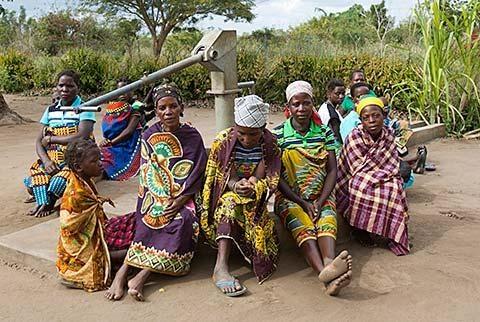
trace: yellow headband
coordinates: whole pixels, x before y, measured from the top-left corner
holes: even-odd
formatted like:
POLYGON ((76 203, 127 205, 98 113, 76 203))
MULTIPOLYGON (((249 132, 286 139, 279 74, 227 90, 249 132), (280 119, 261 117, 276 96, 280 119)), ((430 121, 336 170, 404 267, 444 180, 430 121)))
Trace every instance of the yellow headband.
POLYGON ((366 107, 372 105, 378 106, 379 107, 383 109, 384 107, 382 100, 376 97, 367 97, 360 100, 356 107, 356 112, 360 115, 362 110, 366 107))

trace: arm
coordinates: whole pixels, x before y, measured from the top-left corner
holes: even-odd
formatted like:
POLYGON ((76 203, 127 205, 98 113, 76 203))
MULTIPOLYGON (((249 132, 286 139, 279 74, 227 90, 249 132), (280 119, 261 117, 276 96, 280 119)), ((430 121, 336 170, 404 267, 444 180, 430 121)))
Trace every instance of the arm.
MULTIPOLYGON (((138 124, 140 120, 140 115, 137 113, 135 113, 131 115, 129 122, 127 126, 118 136, 113 139, 109 141, 109 145, 115 145, 128 139, 134 132, 137 128, 138 124)), ((100 144, 102 145, 106 145, 108 144, 100 144)))
POLYGON ((170 203, 166 208, 164 212, 165 216, 170 219, 174 217, 185 204, 188 200, 192 198, 192 195, 181 195, 177 197, 172 199, 171 199, 170 203))
POLYGON ((284 195, 283 196, 293 202, 297 203, 309 216, 313 218, 315 215, 315 208, 312 204, 307 201, 300 198, 300 196, 293 192, 289 185, 285 182, 283 178, 280 178, 278 187, 280 192, 284 195))
MULTIPOLYGON (((334 151, 328 151, 327 168, 327 174, 320 197, 315 201, 316 207, 320 209, 332 192, 335 187, 336 182, 337 178, 337 166, 336 159, 334 151)), ((318 215, 321 213, 318 211, 318 215)))
POLYGON ((89 120, 85 120, 81 121, 78 128, 78 132, 76 134, 65 136, 52 136, 49 143, 54 144, 66 145, 69 143, 79 138, 88 138, 93 131, 93 128, 94 122, 89 120))
POLYGON ((343 143, 340 132, 340 120, 336 118, 331 118, 328 124, 328 125, 333 132, 336 138, 341 144, 343 143))
POLYGON ((36 152, 38 156, 42 162, 47 173, 51 175, 52 175, 59 171, 59 169, 56 163, 54 162, 49 158, 44 146, 42 143, 42 141, 44 137, 44 133, 46 126, 44 126, 41 131, 39 135, 37 137, 35 142, 36 152))

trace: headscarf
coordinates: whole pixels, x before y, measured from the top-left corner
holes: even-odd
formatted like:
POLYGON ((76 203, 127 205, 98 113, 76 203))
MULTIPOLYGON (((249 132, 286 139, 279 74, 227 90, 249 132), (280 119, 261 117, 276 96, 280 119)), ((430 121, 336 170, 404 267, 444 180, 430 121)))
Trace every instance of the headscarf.
MULTIPOLYGON (((298 80, 300 81, 295 81, 289 84, 286 89, 285 93, 286 93, 287 104, 289 104, 292 97, 300 93, 304 93, 308 95, 313 99, 313 88, 311 84, 302 80, 298 80)), ((313 108, 312 119, 315 124, 320 125, 322 124, 321 120, 315 108, 313 108)), ((284 110, 285 117, 289 118, 291 115, 288 105, 284 110)))
POLYGON ((247 95, 249 96, 240 97, 235 99, 234 113, 235 119, 235 123, 240 126, 251 128, 260 128, 265 126, 268 112, 269 110, 269 104, 263 102, 261 98, 255 95, 247 95))
POLYGON ((168 97, 172 97, 176 98, 179 103, 181 104, 182 102, 179 89, 173 84, 163 84, 154 88, 153 91, 154 104, 156 105, 156 104, 161 98, 168 97))
POLYGON ((288 85, 286 89, 286 95, 287 103, 289 103, 291 98, 295 95, 302 93, 308 94, 313 100, 313 89, 311 84, 305 81, 301 80, 298 81, 295 81, 288 85))
POLYGON ((360 115, 362 110, 366 107, 372 105, 374 105, 380 107, 383 111, 384 105, 382 101, 382 100, 376 97, 370 96, 371 97, 366 97, 360 100, 356 107, 356 111, 358 115, 360 115))

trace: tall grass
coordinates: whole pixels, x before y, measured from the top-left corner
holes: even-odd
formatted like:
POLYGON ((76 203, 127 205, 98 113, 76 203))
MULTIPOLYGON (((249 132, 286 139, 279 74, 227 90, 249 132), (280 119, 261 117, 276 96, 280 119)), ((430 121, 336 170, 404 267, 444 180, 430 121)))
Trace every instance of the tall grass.
POLYGON ((449 131, 458 134, 470 128, 480 125, 480 119, 478 109, 480 105, 477 82, 480 74, 479 61, 479 45, 474 36, 478 22, 478 12, 479 5, 477 0, 469 0, 459 9, 460 15, 453 14, 448 9, 444 0, 424 1, 418 5, 414 13, 417 24, 421 31, 424 50, 423 63, 416 71, 421 81, 420 83, 408 82, 409 87, 413 94, 414 99, 408 106, 410 111, 421 116, 427 123, 445 122, 449 131))

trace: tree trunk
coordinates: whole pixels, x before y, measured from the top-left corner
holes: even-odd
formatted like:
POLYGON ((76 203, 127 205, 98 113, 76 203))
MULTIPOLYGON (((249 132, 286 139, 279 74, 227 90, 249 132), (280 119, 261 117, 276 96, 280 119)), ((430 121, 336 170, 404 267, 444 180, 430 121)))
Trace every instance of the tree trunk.
POLYGON ((168 35, 173 28, 173 27, 168 26, 161 29, 161 30, 159 34, 153 33, 151 32, 152 39, 153 45, 153 53, 155 57, 159 57, 161 53, 163 46, 168 35))
POLYGON ((14 111, 9 108, 2 94, 0 92, 0 126, 3 125, 10 125, 21 124, 29 122, 33 122, 31 120, 24 118, 14 111))

